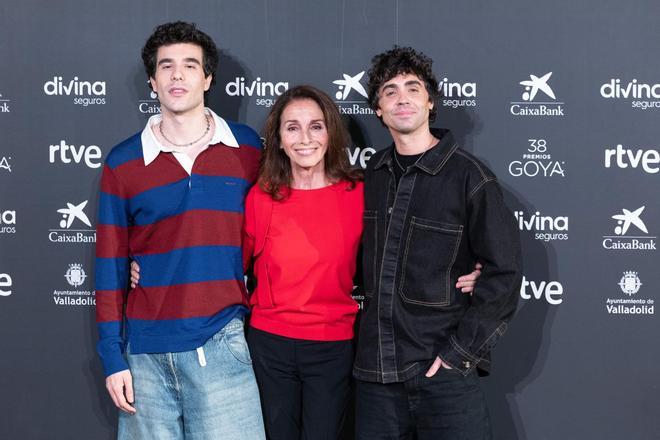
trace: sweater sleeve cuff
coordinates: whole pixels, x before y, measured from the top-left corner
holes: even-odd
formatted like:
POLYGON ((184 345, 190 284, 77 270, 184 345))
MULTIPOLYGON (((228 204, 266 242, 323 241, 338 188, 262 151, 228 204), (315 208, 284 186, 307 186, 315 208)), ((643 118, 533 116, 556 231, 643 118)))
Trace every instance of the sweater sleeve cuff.
POLYGON ((123 355, 119 354, 114 356, 102 357, 101 359, 105 376, 107 377, 117 372, 129 369, 129 367, 123 355))

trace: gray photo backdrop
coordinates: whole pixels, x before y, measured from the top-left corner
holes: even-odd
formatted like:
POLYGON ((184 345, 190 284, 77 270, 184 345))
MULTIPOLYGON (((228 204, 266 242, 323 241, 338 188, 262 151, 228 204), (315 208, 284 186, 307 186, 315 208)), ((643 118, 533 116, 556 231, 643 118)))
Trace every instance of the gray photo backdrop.
POLYGON ((111 2, 7 0, 0 4, 0 390, 0 437, 4 439, 104 439, 115 437, 117 414, 104 388, 104 380, 95 352, 93 260, 97 190, 102 161, 112 146, 139 130, 159 107, 149 94, 139 55, 141 47, 156 24, 180 19, 195 22, 215 39, 223 54, 208 104, 223 116, 260 129, 275 97, 292 85, 311 82, 335 98, 351 131, 350 160, 360 167, 389 142, 387 133, 369 110, 358 84, 365 86, 370 57, 397 44, 413 46, 431 56, 444 94, 435 126, 452 128, 464 148, 484 160, 499 177, 508 204, 519 220, 524 251, 524 281, 518 315, 494 353, 493 375, 482 380, 490 406, 495 439, 660 439, 659 326, 654 304, 660 283, 656 245, 660 229, 658 132, 660 109, 660 4, 654 1, 505 1, 250 1, 115 1, 111 2))

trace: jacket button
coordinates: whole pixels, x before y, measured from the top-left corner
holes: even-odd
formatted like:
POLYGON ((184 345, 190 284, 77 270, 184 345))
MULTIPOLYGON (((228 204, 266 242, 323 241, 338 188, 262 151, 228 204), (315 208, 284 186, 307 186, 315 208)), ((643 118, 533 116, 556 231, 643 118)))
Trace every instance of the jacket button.
POLYGON ((389 213, 387 214, 391 214, 393 209, 392 207, 389 207, 387 212, 389 213))
POLYGON ((464 361, 463 364, 465 368, 469 369, 471 365, 470 361, 464 361))

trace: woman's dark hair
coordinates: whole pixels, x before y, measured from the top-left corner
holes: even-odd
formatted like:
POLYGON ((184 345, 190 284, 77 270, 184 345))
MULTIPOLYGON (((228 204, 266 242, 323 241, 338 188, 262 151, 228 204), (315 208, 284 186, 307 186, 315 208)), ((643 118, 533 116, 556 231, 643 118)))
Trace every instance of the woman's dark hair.
POLYGON ((274 200, 281 200, 288 197, 292 182, 292 174, 290 160, 281 147, 281 141, 279 132, 282 114, 287 106, 294 101, 309 99, 315 102, 320 108, 324 116, 326 128, 328 133, 328 148, 323 160, 326 177, 334 183, 343 180, 350 182, 353 189, 355 182, 362 180, 362 171, 352 169, 349 163, 346 148, 349 143, 349 137, 336 105, 329 96, 317 88, 307 85, 300 85, 290 89, 278 97, 267 118, 264 130, 265 149, 261 161, 258 183, 263 191, 267 192, 274 200))
POLYGON ((217 48, 213 40, 205 33, 197 29, 195 24, 180 21, 167 23, 158 26, 147 40, 142 50, 142 59, 148 79, 154 77, 156 69, 157 57, 157 52, 160 47, 181 43, 191 43, 200 46, 203 52, 203 58, 202 63, 205 77, 213 75, 211 85, 215 83, 215 73, 217 68, 219 55, 217 48))
MULTIPOLYGON (((368 98, 370 106, 374 110, 378 109, 379 90, 382 85, 396 76, 400 74, 413 74, 419 77, 424 83, 427 92, 431 101, 434 102, 438 99, 440 95, 438 82, 432 70, 433 60, 422 53, 417 51, 410 47, 404 47, 394 46, 394 48, 383 53, 379 54, 372 58, 372 66, 368 73, 368 98)), ((436 105, 429 111, 429 121, 433 122, 437 114, 436 105)))

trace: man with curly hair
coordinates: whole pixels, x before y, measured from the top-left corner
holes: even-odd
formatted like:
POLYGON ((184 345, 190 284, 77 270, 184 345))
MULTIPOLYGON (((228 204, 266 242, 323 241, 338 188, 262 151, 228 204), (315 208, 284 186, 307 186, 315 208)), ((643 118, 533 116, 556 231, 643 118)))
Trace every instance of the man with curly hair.
POLYGON ((357 439, 364 440, 399 438, 438 439, 491 439, 491 432, 487 407, 478 383, 477 374, 487 374, 490 368, 490 351, 504 332, 516 308, 521 276, 521 257, 518 232, 512 215, 505 205, 495 175, 481 162, 458 146, 449 130, 429 128, 436 115, 435 103, 440 94, 430 58, 411 48, 397 47, 374 57, 369 75, 368 92, 370 104, 393 138, 393 144, 372 157, 365 173, 365 201, 363 243, 363 260, 365 303, 361 318, 356 356, 353 373, 357 381, 356 407, 357 439), (459 274, 466 273, 478 260, 484 267, 471 295, 462 294, 455 286, 459 274))
POLYGON ((256 178, 261 145, 258 135, 247 126, 228 122, 204 106, 205 95, 214 83, 219 54, 213 40, 190 23, 177 22, 159 25, 144 45, 142 57, 151 88, 158 96, 162 113, 150 118, 143 130, 113 148, 107 157, 101 181, 96 252, 96 307, 99 336, 98 351, 105 371, 107 391, 120 411, 118 439, 265 439, 257 386, 244 334, 243 318, 247 311, 241 248, 244 197, 256 178), (140 263, 140 285, 127 291, 129 258, 140 263))

